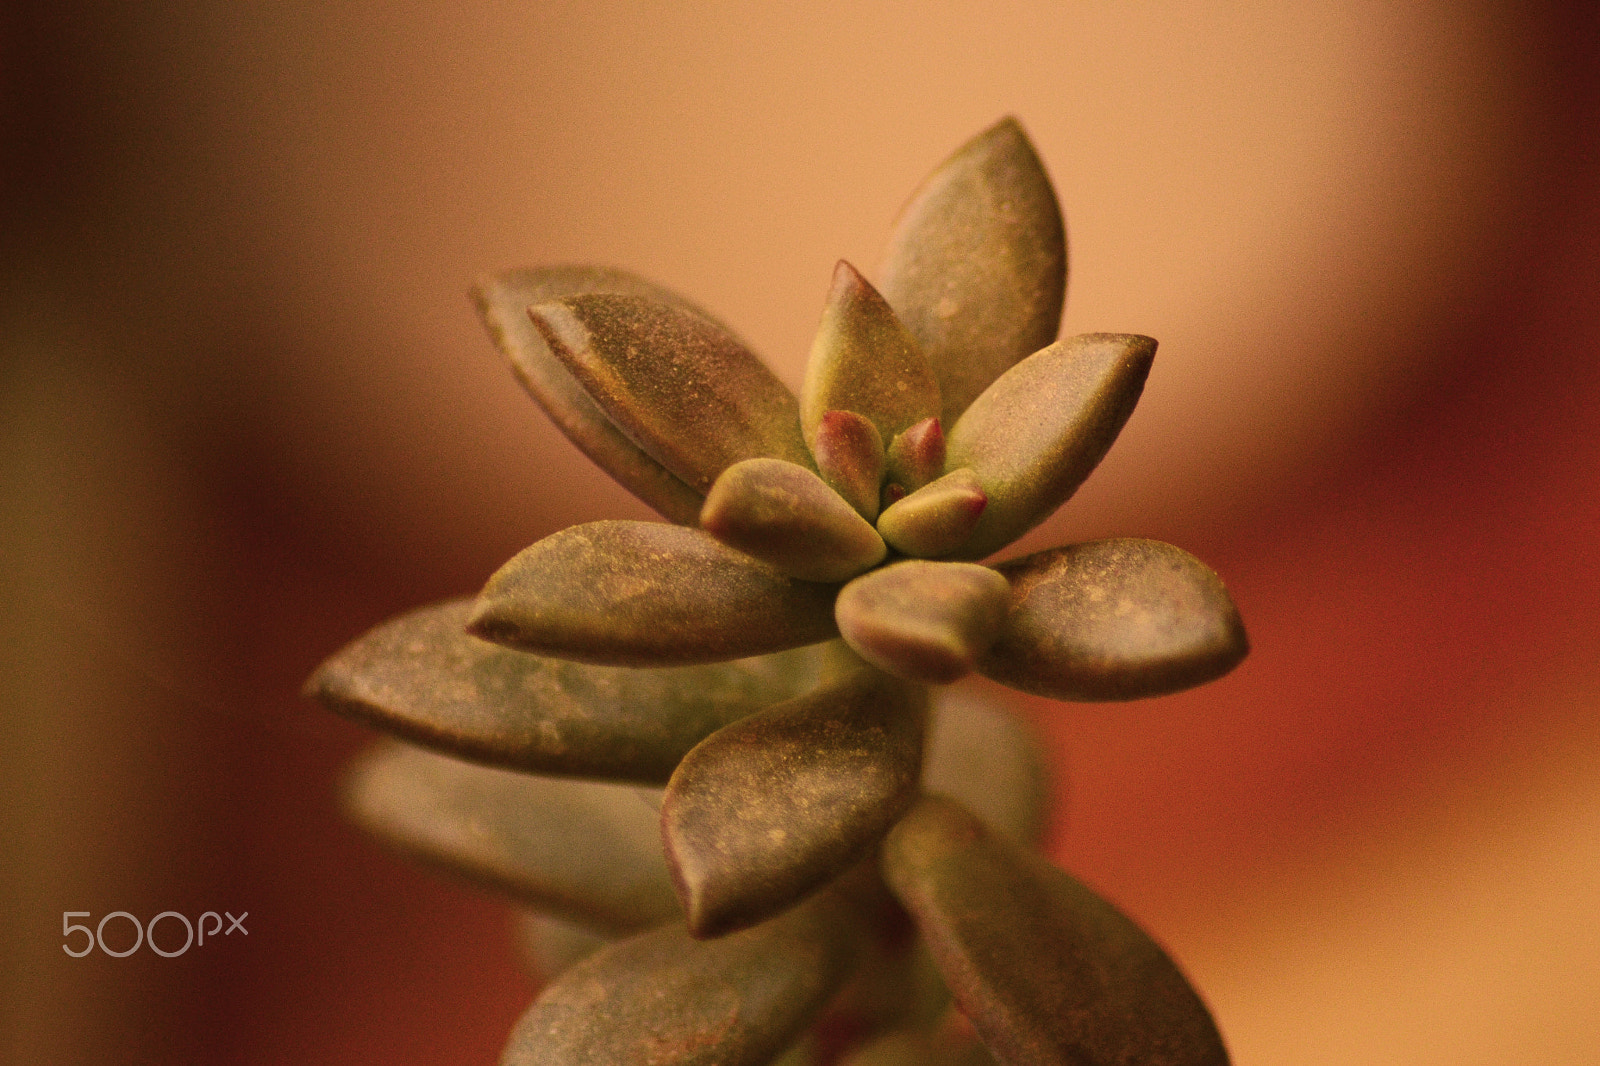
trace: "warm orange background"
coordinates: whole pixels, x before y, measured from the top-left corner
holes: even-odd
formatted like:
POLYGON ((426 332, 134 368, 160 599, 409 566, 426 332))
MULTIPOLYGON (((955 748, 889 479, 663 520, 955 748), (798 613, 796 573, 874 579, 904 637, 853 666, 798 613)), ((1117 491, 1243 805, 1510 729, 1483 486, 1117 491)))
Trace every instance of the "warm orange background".
POLYGON ((542 262, 610 261, 671 284, 733 323, 795 384, 835 258, 871 269, 895 209, 936 160, 1003 114, 1020 116, 1066 204, 1073 260, 1066 329, 1147 332, 1163 342, 1142 406, 1100 472, 1028 546, 1113 533, 1158 536, 1186 546, 1222 572, 1243 611, 1256 651, 1232 677, 1194 693, 1131 706, 1065 706, 1020 699, 1060 755, 1054 854, 1166 940, 1213 1004, 1238 1064, 1589 1064, 1600 1050, 1600 261, 1600 16, 1592 3, 1418 0, 1282 3, 798 4, 583 4, 23 0, 3 15, 0 289, 0 697, 0 1060, 35 1063, 490 1062, 535 988, 515 967, 502 906, 382 855, 337 819, 331 797, 339 765, 367 736, 295 695, 319 658, 395 610, 474 589, 506 556, 564 524, 644 513, 546 426, 489 348, 462 294, 479 271, 542 262), (65 958, 57 934, 62 911, 250 911, 249 932, 175 958, 65 958))

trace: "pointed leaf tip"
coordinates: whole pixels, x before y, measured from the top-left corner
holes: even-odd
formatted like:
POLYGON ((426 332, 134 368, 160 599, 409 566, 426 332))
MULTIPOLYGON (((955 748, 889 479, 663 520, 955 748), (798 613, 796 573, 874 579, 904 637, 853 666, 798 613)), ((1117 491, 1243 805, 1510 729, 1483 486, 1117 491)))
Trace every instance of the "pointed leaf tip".
POLYGON ((992 832, 953 800, 925 795, 885 838, 882 861, 885 880, 913 917, 958 1005, 999 1061, 1014 1066, 1228 1066, 1228 1057, 1208 1010, 1170 957, 1138 926, 1075 879, 992 832))
POLYGON ((645 669, 584 664, 512 650, 466 633, 473 602, 462 600, 419 609, 380 625, 331 657, 314 675, 310 694, 332 709, 417 743, 476 761, 539 773, 663 784, 684 754, 711 732, 766 705, 791 697, 815 684, 821 656, 808 648, 726 663, 645 669))
POLYGON ((572 527, 542 540, 520 553, 489 578, 468 625, 473 634, 515 648, 577 661, 628 666, 683 665, 746 657, 814 643, 835 635, 832 619, 833 587, 793 579, 695 529, 647 522, 603 521, 572 527))
POLYGON ((552 350, 599 407, 639 447, 696 492, 704 493, 722 469, 744 459, 770 456, 810 467, 812 460, 800 433, 797 403, 792 394, 738 338, 713 321, 647 297, 591 293, 533 307, 529 313, 552 350))
POLYGON ((661 820, 668 861, 693 933, 712 937, 765 920, 858 861, 913 799, 921 763, 927 699, 923 689, 861 666, 834 683, 754 715, 709 737, 683 760, 669 783, 661 820))
POLYGON ((974 564, 906 560, 868 573, 846 585, 836 601, 836 619, 842 636, 858 654, 881 669, 906 679, 934 684, 948 684, 971 672, 979 655, 998 637, 1009 603, 1010 587, 996 571, 974 564))
POLYGON ((527 313, 530 307, 577 294, 602 292, 645 296, 707 319, 702 310, 671 291, 625 271, 601 267, 568 266, 509 271, 481 278, 470 291, 473 302, 495 345, 509 361, 520 382, 555 424, 581 451, 629 491, 673 522, 692 525, 698 513, 701 497, 627 437, 596 404, 556 356, 527 313))
POLYGON ((1035 149, 1015 119, 1007 117, 966 143, 923 182, 896 222, 880 273, 881 292, 922 348, 939 381, 944 423, 950 426, 986 386, 1012 365, 1055 339, 1060 323, 1067 273, 1066 235, 1054 191, 1035 149))
POLYGON ((766 562, 791 577, 810 582, 843 582, 880 562, 888 551, 876 530, 816 474, 800 466, 775 459, 753 459, 737 463, 723 471, 709 491, 701 516, 701 527, 726 545, 766 562))
POLYGON ((885 465, 885 450, 882 437, 870 420, 856 412, 833 410, 825 413, 817 426, 812 446, 818 469, 825 482, 837 492, 868 522, 876 520, 880 507, 880 491, 885 465))
POLYGON ((1210 681, 1228 672, 1248 654, 1248 642, 1237 610, 1218 576, 1193 556, 1171 545, 1142 539, 1112 539, 1052 549, 998 566, 1010 585, 1011 608, 1001 636, 979 660, 978 670, 986 676, 1026 692, 1064 700, 1129 700, 1170 693, 1210 681))
POLYGON ((946 444, 942 424, 937 417, 923 420, 909 427, 892 440, 888 448, 886 463, 888 480, 905 492, 915 491, 939 477, 946 468, 946 444))
POLYGON ((911 424, 940 412, 939 386, 932 369, 917 344, 876 289, 849 263, 840 259, 808 362, 800 399, 802 425, 808 442, 814 445, 817 426, 827 411, 848 410, 860 413, 873 423, 883 440, 889 440, 911 424))
POLYGON ((1066 339, 1044 348, 1011 368, 976 399, 948 434, 948 464, 971 469, 990 501, 970 539, 959 547, 961 557, 979 559, 1004 547, 1045 519, 1072 495, 1104 456, 1135 409, 1158 344, 1149 337, 1118 334, 1087 334, 1066 339))

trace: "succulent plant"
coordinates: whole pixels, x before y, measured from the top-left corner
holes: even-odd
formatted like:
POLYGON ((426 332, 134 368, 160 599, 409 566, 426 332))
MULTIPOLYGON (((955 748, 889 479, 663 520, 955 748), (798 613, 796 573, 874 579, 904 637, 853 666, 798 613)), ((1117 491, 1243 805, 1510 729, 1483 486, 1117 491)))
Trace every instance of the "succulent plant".
POLYGON ((522 928, 550 982, 513 1032, 503 1063, 816 1063, 1213 1064, 1228 1061, 1212 1019, 1171 959, 1129 919, 1036 853, 1045 793, 1040 755, 1018 720, 963 694, 933 690, 974 672, 1026 692, 1062 700, 1125 700, 1175 691, 1225 674, 1247 651, 1240 619, 1216 574, 1177 547, 1131 538, 1071 545, 988 566, 981 562, 1051 515, 1095 467, 1135 408, 1157 344, 1144 336, 1093 334, 1057 340, 1066 276, 1065 232, 1048 176, 1019 124, 1006 118, 935 169, 898 220, 876 288, 849 263, 838 263, 798 399, 726 326, 675 294, 618 269, 519 270, 483 280, 474 295, 489 332, 535 399, 575 444, 668 521, 596 521, 542 538, 493 574, 478 597, 425 608, 376 628, 324 663, 307 688, 326 704, 411 742, 379 746, 352 773, 348 804, 359 822, 402 849, 507 891, 531 908, 522 928))

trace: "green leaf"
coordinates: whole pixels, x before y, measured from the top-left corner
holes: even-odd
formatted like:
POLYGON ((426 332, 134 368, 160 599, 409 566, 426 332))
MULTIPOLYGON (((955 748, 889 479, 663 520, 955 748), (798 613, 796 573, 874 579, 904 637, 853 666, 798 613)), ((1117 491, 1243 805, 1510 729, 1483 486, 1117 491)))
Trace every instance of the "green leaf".
POLYGON ((493 575, 481 593, 468 627, 474 634, 507 646, 568 659, 613 665, 658 666, 712 662, 766 653, 818 642, 836 635, 832 617, 833 586, 797 581, 697 530, 657 523, 604 521, 570 527, 525 549, 493 575))
POLYGON ((885 447, 881 436, 869 419, 852 411, 830 411, 825 413, 817 426, 812 446, 818 469, 823 479, 869 523, 877 518, 880 507, 880 489, 885 467, 885 447))
POLYGON ((981 674, 1026 692, 1066 700, 1129 700, 1170 693, 1212 680, 1230 671, 1248 653, 1248 642, 1238 613, 1219 577, 1193 556, 1173 546, 1149 539, 1111 539, 1048 550, 997 566, 1011 585, 1011 609, 1000 638, 978 662, 981 674))
POLYGON ((468 759, 538 773, 664 784, 683 755, 708 734, 762 707, 798 694, 816 684, 819 666, 816 647, 719 664, 645 669, 584 664, 512 650, 466 633, 472 602, 460 600, 417 610, 383 624, 347 646, 321 666, 307 686, 307 692, 332 709, 409 740, 468 759))
POLYGON ((496 346, 507 357, 521 383, 556 425, 582 452, 636 496, 673 522, 693 525, 698 515, 701 497, 617 429, 555 355, 528 315, 530 307, 569 296, 590 293, 612 293, 647 297, 709 319, 704 312, 671 291, 623 271, 599 267, 556 267, 508 271, 479 279, 470 294, 496 346))
POLYGON ((1050 804, 1049 764, 1037 738, 1025 722, 1003 708, 957 688, 938 691, 930 726, 922 783, 923 790, 948 795, 962 803, 992 829, 1019 844, 1036 846, 1042 837, 1050 804))
POLYGON ((360 757, 350 768, 345 793, 347 814, 362 828, 409 855, 514 896, 525 903, 600 931, 628 932, 671 918, 678 908, 661 851, 655 811, 644 790, 618 785, 545 778, 476 765, 387 741, 360 757))
POLYGON ((959 1006, 999 1061, 1010 1066, 1226 1066, 1229 1059, 1205 1006, 1169 957, 1139 927, 1072 877, 986 828, 982 822, 951 800, 930 795, 919 802, 885 838, 882 867, 888 884, 912 914, 959 1006))
POLYGON ((714 734, 687 755, 670 780, 662 809, 662 832, 669 862, 691 930, 698 936, 715 936, 771 917, 860 859, 912 800, 920 770, 926 713, 926 691, 861 665, 829 685, 758 713, 714 734))
POLYGON ((656 929, 603 949, 567 970, 543 992, 515 1026, 500 1066, 544 1066, 555 1063, 655 1066, 766 1066, 786 1049, 852 972, 865 929, 847 906, 826 893, 758 927, 712 941, 697 941, 678 923, 656 929))
POLYGON ((948 684, 972 671, 977 657, 998 636, 1009 605, 1009 586, 996 571, 976 564, 906 560, 872 571, 846 585, 835 603, 836 622, 843 637, 863 659, 896 676, 925 683, 948 684))
POLYGON ((753 459, 737 463, 723 471, 709 491, 701 516, 701 528, 722 542, 767 563, 791 577, 814 582, 842 582, 881 562, 887 550, 876 529, 815 473, 803 467, 776 459, 753 459))
POLYGON ((800 433, 797 402, 786 386, 732 333, 708 319, 646 297, 598 294, 571 297, 532 308, 533 322, 556 355, 612 421, 641 448, 696 492, 704 493, 724 468, 746 458, 779 458, 811 468, 812 460, 800 433))
POLYGON ((979 557, 965 550, 988 506, 989 498, 974 472, 968 468, 959 468, 929 483, 886 507, 879 517, 877 529, 887 544, 903 554, 917 558, 933 558, 957 552, 963 556, 979 557))
POLYGON ((945 426, 953 425, 965 408, 1008 367, 1057 338, 1065 291, 1067 259, 1064 229, 1053 188, 1037 155, 1017 121, 1008 117, 968 142, 926 178, 896 222, 880 274, 880 290, 921 347, 939 378, 945 426))
POLYGON ((960 547, 962 557, 981 558, 1005 546, 1049 516, 1066 501, 1106 454, 1137 404, 1156 349, 1156 341, 1135 335, 1089 334, 1066 339, 1036 353, 1009 370, 972 404, 948 435, 948 464, 972 469, 990 501, 970 541, 960 547))
POLYGON ((946 468, 946 445, 941 421, 937 418, 928 418, 912 425, 893 439, 887 449, 886 462, 888 479, 898 495, 914 492, 936 479, 946 468))
POLYGON ((885 442, 917 422, 940 412, 939 386, 930 364, 882 296, 847 261, 838 261, 828 301, 810 353, 800 398, 802 425, 807 442, 814 447, 817 428, 827 411, 852 410, 870 419, 885 442))

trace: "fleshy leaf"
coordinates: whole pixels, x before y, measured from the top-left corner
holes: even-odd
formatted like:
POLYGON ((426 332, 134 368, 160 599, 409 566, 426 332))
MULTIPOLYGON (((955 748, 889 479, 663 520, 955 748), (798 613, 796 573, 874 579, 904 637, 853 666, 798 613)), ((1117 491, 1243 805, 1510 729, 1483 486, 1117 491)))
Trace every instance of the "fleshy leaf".
POLYGON ((1067 500, 1105 455, 1136 406, 1156 350, 1156 342, 1148 337, 1116 334, 1086 334, 1061 341, 1035 353, 1011 369, 978 398, 949 432, 947 462, 953 467, 971 467, 990 501, 970 541, 960 546, 960 556, 978 559, 1002 548, 1045 519, 1067 500))
POLYGON ((824 481, 869 522, 876 519, 880 506, 880 488, 885 466, 885 450, 882 438, 870 420, 852 411, 830 411, 824 414, 817 427, 812 446, 818 469, 824 481))
POLYGON ((573 660, 616 665, 657 666, 713 662, 782 650, 824 640, 835 635, 832 614, 833 587, 793 579, 695 529, 647 522, 603 521, 571 527, 525 549, 493 575, 481 593, 468 627, 475 635, 512 647, 573 660))
POLYGON ((964 557, 980 557, 965 549, 988 507, 989 499, 976 474, 968 467, 955 470, 887 506, 879 517, 877 530, 889 545, 903 554, 918 558, 935 558, 955 552, 964 557))
POLYGON ((887 450, 886 462, 888 479, 906 493, 913 492, 939 477, 946 465, 946 445, 941 421, 937 418, 929 418, 913 424, 893 439, 887 450))
POLYGON ((800 398, 802 428, 808 444, 815 446, 816 429, 827 411, 850 410, 869 418, 885 442, 917 422, 940 412, 939 384, 930 365, 886 301, 848 262, 838 261, 828 301, 810 353, 800 398))
POLYGON ((472 764, 388 741, 363 755, 351 768, 346 787, 346 807, 351 819, 381 840, 413 856, 512 895, 526 903, 601 931, 628 932, 672 918, 678 909, 660 847, 655 810, 636 787, 546 778, 472 764))
POLYGON ((976 659, 998 636, 1009 605, 1009 586, 996 571, 976 564, 906 560, 873 571, 847 584, 836 599, 835 616, 841 635, 860 656, 881 669, 908 680, 937 684, 951 683, 973 670, 976 659))
POLYGON ((941 690, 937 694, 931 721, 922 783, 924 790, 952 796, 999 833, 1020 844, 1036 845, 1043 834, 1049 803, 1048 762, 1037 738, 1019 717, 973 694, 957 690, 941 690))
POLYGON ((968 142, 926 178, 896 221, 880 274, 880 290, 922 349, 939 378, 944 425, 952 425, 969 404, 1007 368, 1056 339, 1064 300, 1067 266, 1065 233, 1056 197, 1040 160, 1019 124, 1010 116, 968 142))
POLYGON ((548 986, 518 1022, 501 1059, 501 1066, 544 1066, 551 1063, 585 1063, 630 1066, 769 1066, 852 973, 863 928, 847 906, 830 894, 824 894, 761 926, 712 941, 694 941, 681 924, 663 926, 606 948, 571 967, 548 986))
POLYGON ((1196 558, 1176 547, 1153 540, 1111 539, 1048 550, 997 566, 1011 585, 1011 609, 1000 638, 981 658, 977 669, 986 676, 1026 692, 1066 700, 1127 700, 1165 694, 1213 680, 1231 670, 1248 653, 1248 642, 1238 612, 1218 576, 1196 558))
POLYGON ((1171 959, 1139 927, 1076 880, 995 833, 953 801, 932 795, 921 800, 887 836, 882 850, 885 879, 914 918, 959 1006, 999 1061, 1010 1066, 1227 1066, 1228 1058, 1216 1028, 1205 1007, 1171 959))
POLYGON ((668 859, 690 928, 698 936, 714 936, 764 920, 785 908, 862 857, 912 800, 920 771, 926 715, 926 691, 863 666, 814 691, 761 712, 713 734, 687 755, 669 782, 660 822, 668 859))
POLYGON ((600 267, 571 266, 509 271, 479 279, 471 292, 476 308, 496 345, 509 361, 522 384, 556 425, 582 452, 631 492, 671 521, 692 525, 699 514, 700 496, 639 447, 611 422, 554 354, 527 314, 530 307, 569 296, 591 293, 613 293, 647 297, 709 319, 702 310, 668 290, 624 271, 600 267))
POLYGON ((412 741, 468 759, 531 772, 664 784, 683 755, 708 734, 758 709, 805 691, 816 683, 820 670, 817 649, 807 648, 719 664, 645 669, 584 664, 512 650, 470 635, 464 630, 473 604, 464 599, 417 610, 383 624, 350 644, 321 666, 306 691, 331 708, 412 741))
POLYGON ((797 402, 786 386, 732 333, 708 319, 646 297, 596 294, 571 297, 532 308, 529 315, 551 349, 611 420, 641 448, 692 489, 703 494, 722 470, 740 460, 758 457, 781 458, 810 468, 813 462, 800 433, 797 402))
POLYGON ((814 582, 843 582, 883 560, 887 550, 876 529, 815 473, 801 466, 774 459, 751 459, 727 467, 712 486, 701 514, 701 527, 720 541, 769 564, 791 577, 814 582))

